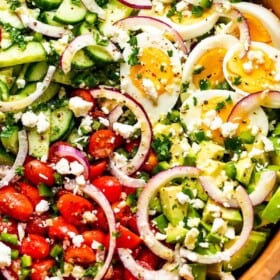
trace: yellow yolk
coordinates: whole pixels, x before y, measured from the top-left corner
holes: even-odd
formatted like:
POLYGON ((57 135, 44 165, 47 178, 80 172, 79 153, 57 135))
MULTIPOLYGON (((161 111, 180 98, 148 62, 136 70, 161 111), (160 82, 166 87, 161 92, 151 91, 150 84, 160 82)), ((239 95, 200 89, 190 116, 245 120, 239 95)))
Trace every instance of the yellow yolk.
POLYGON ((193 82, 196 87, 199 88, 200 81, 206 79, 210 82, 211 86, 211 88, 215 88, 217 84, 223 82, 225 79, 223 72, 222 66, 224 57, 226 53, 226 49, 222 48, 215 48, 209 50, 204 54, 201 56, 197 63, 196 62, 197 67, 203 67, 201 72, 193 75, 193 82))
POLYGON ((171 85, 173 81, 174 75, 173 70, 169 56, 161 50, 157 48, 151 47, 147 47, 149 48, 144 48, 139 57, 140 63, 131 67, 130 72, 130 78, 136 88, 145 96, 147 96, 147 87, 146 89, 144 81, 147 80, 151 81, 155 90, 156 90, 158 95, 165 93, 167 91, 166 86, 171 85))
POLYGON ((247 21, 249 28, 251 39, 252 41, 256 41, 265 43, 270 44, 272 43, 272 39, 268 31, 267 30, 259 20, 255 17, 249 14, 244 13, 243 15, 244 15, 247 21))
POLYGON ((263 63, 261 63, 256 60, 248 60, 248 53, 245 57, 241 58, 239 52, 234 53, 234 54, 228 61, 226 67, 229 76, 233 84, 237 86, 240 89, 246 92, 251 93, 264 90, 266 85, 275 85, 280 83, 275 80, 274 76, 276 72, 275 61, 269 57, 266 53, 261 50, 251 48, 252 51, 257 51, 262 53, 263 63), (250 65, 249 69, 245 66, 250 65))

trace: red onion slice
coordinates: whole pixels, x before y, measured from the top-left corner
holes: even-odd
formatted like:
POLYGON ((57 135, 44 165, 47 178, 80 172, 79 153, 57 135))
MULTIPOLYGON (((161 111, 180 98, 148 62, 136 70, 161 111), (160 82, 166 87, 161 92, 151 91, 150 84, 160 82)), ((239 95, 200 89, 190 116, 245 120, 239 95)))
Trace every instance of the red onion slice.
POLYGON ((79 162, 84 168, 83 176, 84 176, 86 180, 89 178, 89 167, 90 165, 88 160, 85 154, 81 151, 71 146, 63 144, 59 144, 60 145, 57 145, 55 151, 54 149, 54 154, 59 157, 69 157, 73 158, 79 162))
POLYGON ((275 109, 280 108, 280 91, 261 91, 263 92, 259 92, 247 95, 237 102, 233 108, 229 116, 227 121, 230 122, 241 122, 245 117, 247 115, 255 109, 261 106, 275 109))
POLYGON ((50 25, 37 20, 31 15, 30 14, 27 7, 23 6, 22 6, 18 9, 17 10, 17 14, 21 20, 25 27, 28 27, 34 31, 42 34, 49 37, 57 38, 61 38, 67 31, 67 29, 63 27, 50 25))
POLYGON ((25 161, 28 151, 28 145, 27 136, 25 130, 22 130, 18 132, 18 134, 19 148, 17 156, 13 165, 6 173, 6 175, 1 179, 0 184, 0 188, 9 184, 9 183, 16 175, 16 171, 18 167, 22 167, 25 161))
POLYGON ((129 249, 121 248, 119 248, 118 251, 119 256, 125 268, 129 270, 132 274, 132 275, 138 279, 149 280, 159 279, 164 280, 179 280, 180 278, 176 272, 174 272, 168 271, 164 269, 154 270, 150 270, 145 268, 136 262, 129 251, 129 249))
POLYGON ((116 26, 127 31, 132 30, 137 30, 141 28, 146 27, 148 31, 150 29, 149 28, 153 27, 163 32, 172 37, 173 41, 177 44, 180 50, 186 55, 189 51, 186 46, 181 36, 172 26, 165 22, 159 19, 148 16, 131 16, 126 18, 125 18, 118 21, 114 24, 116 26))
POLYGON ((242 50, 240 54, 241 57, 243 57, 249 49, 251 42, 249 27, 247 23, 247 21, 240 11, 229 3, 225 2, 215 2, 217 3, 213 3, 213 5, 215 13, 221 16, 229 18, 238 26, 240 33, 240 41, 242 45, 242 50))
POLYGON ((23 109, 28 106, 32 104, 35 100, 41 96, 49 86, 51 82, 53 74, 54 74, 56 67, 54 66, 49 66, 47 73, 43 81, 38 83, 37 84, 37 88, 34 93, 33 93, 22 99, 14 101, 8 101, 6 102, 0 101, 0 111, 5 112, 11 112, 23 109))
POLYGON ((116 227, 114 214, 112 208, 110 204, 102 192, 94 186, 92 185, 87 185, 82 188, 83 192, 89 196, 96 202, 98 203, 103 210, 107 219, 107 220, 109 227, 109 233, 110 239, 108 251, 106 257, 106 259, 101 269, 99 270, 98 270, 97 274, 94 278, 94 280, 102 280, 109 267, 111 263, 114 253, 116 245, 116 237, 115 235, 116 231, 116 227))
MULTIPOLYGON (((64 73, 68 73, 71 69, 71 63, 76 53, 80 50, 88 46, 98 46, 94 37, 94 33, 88 33, 90 34, 85 34, 75 37, 75 39, 71 42, 70 43, 64 51, 61 57, 60 65, 64 73)), ((102 48, 108 52, 111 56, 113 60, 117 60, 120 56, 120 52, 119 51, 113 43, 109 41, 107 46, 102 46, 102 48)))
MULTIPOLYGON (((249 193, 249 197, 253 206, 261 204, 265 199, 269 195, 273 189, 275 185, 277 177, 277 173, 274 171, 268 170, 262 172, 253 192, 249 193)), ((231 207, 236 208, 239 206, 238 202, 234 199, 226 196, 216 185, 214 179, 210 176, 200 176, 200 181, 205 191, 206 191, 210 198, 226 207, 231 207)))
POLYGON ((96 2, 95 0, 82 0, 82 2, 87 9, 88 10, 93 13, 96 13, 97 14, 99 18, 104 19, 106 18, 106 14, 105 10, 100 7, 96 2))
POLYGON ((248 194, 244 188, 238 185, 235 192, 235 197, 241 209, 243 217, 243 226, 239 237, 236 242, 234 242, 232 246, 225 250, 212 255, 203 255, 187 249, 183 248, 180 249, 180 256, 194 262, 205 264, 210 264, 219 263, 223 261, 229 261, 230 257, 239 251, 249 238, 251 231, 253 227, 254 214, 252 204, 248 194))
POLYGON ((200 172, 198 168, 187 166, 178 166, 161 172, 157 174, 148 181, 145 187, 139 197, 137 207, 137 211, 136 216, 137 224, 141 237, 146 245, 153 252, 160 257, 168 261, 172 261, 174 257, 174 251, 161 243, 160 241, 155 238, 155 236, 150 227, 149 218, 149 203, 151 199, 155 196, 159 189, 173 179, 183 177, 193 177, 198 178, 200 172))
POLYGON ((152 2, 149 0, 117 0, 121 3, 125 5, 134 9, 151 9, 152 7, 152 2))
MULTIPOLYGON (((135 116, 140 125, 141 133, 141 138, 138 149, 134 157, 128 160, 127 165, 120 167, 120 169, 125 175, 130 175, 136 172, 142 165, 146 159, 148 154, 152 138, 152 130, 151 125, 146 113, 140 104, 135 100, 127 94, 123 94, 116 90, 112 89, 104 88, 96 89, 91 90, 92 96, 97 99, 102 98, 108 99, 113 101, 120 106, 125 106, 134 113, 135 116)), ((114 157, 110 159, 114 161, 114 157)))

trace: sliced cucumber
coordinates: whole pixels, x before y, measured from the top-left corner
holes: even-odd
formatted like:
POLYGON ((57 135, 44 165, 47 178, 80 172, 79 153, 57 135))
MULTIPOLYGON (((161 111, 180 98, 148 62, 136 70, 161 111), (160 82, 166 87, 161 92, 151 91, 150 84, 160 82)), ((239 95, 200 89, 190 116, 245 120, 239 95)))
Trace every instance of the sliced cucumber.
POLYGON ((45 10, 52 10, 58 8, 62 1, 63 0, 33 0, 33 1, 38 8, 45 10))
POLYGON ((104 63, 109 63, 114 61, 114 59, 112 56, 103 46, 96 45, 94 46, 90 46, 85 48, 85 51, 88 56, 97 63, 103 64, 104 63))
POLYGON ((94 66, 94 62, 91 59, 86 53, 83 49, 82 49, 77 52, 72 60, 72 64, 75 69, 85 69, 90 68, 94 66))
POLYGON ((41 43, 37 42, 28 42, 25 48, 26 49, 22 49, 15 45, 14 45, 7 49, 3 51, 0 51, 0 67, 5 67, 10 66, 27 63, 33 62, 37 62, 46 60, 46 52, 44 48, 41 43))
POLYGON ((55 110, 51 112, 51 121, 50 138, 50 142, 56 141, 57 140, 64 136, 65 134, 68 130, 72 120, 73 116, 73 114, 71 110, 66 107, 62 107, 62 108, 55 109, 55 110))
POLYGON ((48 63, 45 61, 41 61, 43 62, 39 62, 31 63, 28 67, 25 73, 24 77, 27 82, 32 82, 42 80, 46 74, 48 69, 48 63))
POLYGON ((40 15, 40 19, 45 23, 55 26, 64 26, 64 24, 59 22, 54 19, 55 13, 55 11, 45 11, 40 15))
POLYGON ((1 79, 0 82, 0 99, 6 101, 8 99, 9 93, 9 89, 6 83, 4 83, 1 79))
POLYGON ((0 70, 0 80, 4 83, 5 83, 8 88, 12 88, 11 87, 15 79, 14 72, 15 72, 13 67, 6 67, 8 68, 4 68, 0 70))
POLYGON ((65 85, 72 85, 73 72, 69 72, 66 74, 64 74, 62 70, 58 69, 57 69, 54 74, 53 79, 54 82, 59 83, 65 85))
POLYGON ((6 151, 8 151, 14 154, 17 154, 18 150, 18 133, 19 129, 18 126, 10 126, 0 132, 2 133, 0 135, 1 142, 6 151))
POLYGON ((79 35, 91 33, 98 32, 98 31, 95 26, 92 26, 94 25, 88 23, 88 22, 85 21, 81 23, 78 29, 78 33, 79 35))
POLYGON ((68 24, 72 24, 80 22, 84 19, 87 13, 87 10, 81 1, 75 1, 77 2, 70 0, 63 0, 63 1, 57 10, 55 14, 54 19, 60 22, 68 24))
POLYGON ((12 166, 14 162, 15 158, 10 154, 2 148, 0 148, 0 165, 8 165, 12 166))
POLYGON ((13 12, 11 10, 7 9, 4 10, 0 9, 0 22, 3 24, 9 24, 14 27, 18 29, 23 29, 24 27, 23 23, 21 21, 17 15, 13 12))
MULTIPOLYGON (((28 137, 29 155, 39 159, 48 157, 50 141, 50 129, 42 133, 37 133, 37 128, 33 128, 28 131, 28 137)), ((43 112, 46 117, 49 121, 50 123, 50 110, 43 112)))

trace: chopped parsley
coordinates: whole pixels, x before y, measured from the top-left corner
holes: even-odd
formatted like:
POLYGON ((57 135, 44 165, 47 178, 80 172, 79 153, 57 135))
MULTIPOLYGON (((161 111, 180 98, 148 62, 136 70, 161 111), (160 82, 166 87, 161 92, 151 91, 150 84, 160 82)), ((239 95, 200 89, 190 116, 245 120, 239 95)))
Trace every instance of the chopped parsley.
POLYGON ((235 85, 240 85, 242 83, 242 79, 241 76, 235 76, 232 82, 234 86, 235 85))
POLYGON ((171 146, 171 141, 169 137, 165 135, 161 135, 157 137, 155 137, 155 138, 151 144, 151 145, 153 149, 156 153, 159 161, 166 161, 170 159, 171 158, 171 154, 170 150, 171 146))
POLYGON ((18 29, 14 27, 8 23, 7 23, 3 25, 5 31, 9 33, 9 36, 13 44, 15 44, 21 49, 25 49, 27 43, 25 39, 25 37, 22 31, 23 30, 18 29))

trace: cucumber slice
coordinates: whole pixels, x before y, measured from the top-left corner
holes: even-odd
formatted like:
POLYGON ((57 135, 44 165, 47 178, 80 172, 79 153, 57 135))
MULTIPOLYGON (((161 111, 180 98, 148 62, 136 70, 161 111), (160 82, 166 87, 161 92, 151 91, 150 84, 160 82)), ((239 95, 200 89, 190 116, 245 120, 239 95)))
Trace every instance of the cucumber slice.
POLYGON ((9 24, 14 27, 18 29, 23 29, 24 27, 23 23, 21 21, 17 15, 13 12, 11 10, 7 9, 4 10, 0 9, 0 22, 3 24, 9 24))
POLYGON ((104 47, 97 45, 93 46, 90 46, 85 48, 85 51, 88 56, 97 63, 99 63, 101 64, 113 62, 114 60, 112 56, 104 47))
POLYGON ((0 51, 0 67, 5 67, 10 66, 27 63, 33 62, 37 62, 46 60, 46 52, 44 48, 41 43, 37 42, 30 42, 26 45, 25 49, 20 49, 18 46, 14 45, 7 49, 3 51, 0 51))
POLYGON ((7 84, 5 83, 1 80, 0 81, 0 99, 6 101, 8 98, 9 94, 9 90, 7 84))
POLYGON ((53 81, 60 84, 67 85, 72 85, 73 72, 69 72, 66 74, 64 74, 62 70, 58 69, 57 69, 54 74, 53 77, 53 81))
POLYGON ((92 59, 87 55, 83 49, 82 49, 77 52, 72 60, 72 64, 75 69, 85 69, 90 68, 94 66, 94 63, 92 59))
POLYGON ((32 82, 42 80, 46 74, 47 73, 48 65, 46 61, 41 61, 43 62, 39 62, 31 63, 28 67, 25 73, 24 78, 27 82, 32 82))
POLYGON ((14 156, 13 156, 7 152, 2 148, 0 148, 0 165, 7 165, 12 166, 14 162, 15 159, 14 156))
POLYGON ((50 142, 56 141, 57 140, 64 136, 65 134, 68 130, 72 120, 73 116, 73 114, 71 110, 70 111, 67 107, 64 107, 56 109, 55 110, 51 112, 51 121, 50 138, 50 142))
POLYGON ((57 26, 63 26, 65 25, 59 22, 54 19, 55 13, 55 11, 45 11, 40 15, 40 19, 43 20, 41 21, 50 25, 57 26))
POLYGON ((0 135, 1 142, 6 151, 8 151, 16 155, 18 151, 18 132, 19 130, 18 126, 10 126, 0 132, 2 133, 0 135))
POLYGON ((59 7, 62 1, 63 0, 33 0, 33 1, 37 7, 43 10, 51 10, 55 9, 59 7))
POLYGON ((54 19, 60 22, 68 24, 72 24, 80 22, 84 19, 87 13, 87 10, 80 0, 79 2, 75 2, 71 0, 63 0, 63 1, 57 10, 55 14, 54 19))

